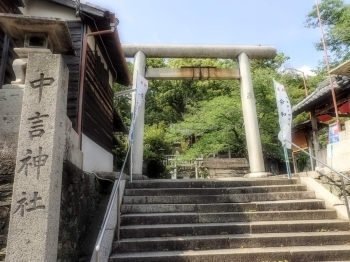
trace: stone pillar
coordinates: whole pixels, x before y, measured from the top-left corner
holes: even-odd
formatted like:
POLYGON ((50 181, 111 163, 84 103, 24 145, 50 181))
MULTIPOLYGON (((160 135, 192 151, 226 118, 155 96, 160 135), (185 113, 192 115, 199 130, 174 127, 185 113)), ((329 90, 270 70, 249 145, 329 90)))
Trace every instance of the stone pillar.
POLYGON ((263 158, 261 142, 258 123, 256 109, 254 92, 253 88, 249 61, 248 57, 245 53, 241 53, 238 57, 240 73, 241 77, 240 83, 241 87, 241 94, 242 106, 244 121, 248 153, 250 169, 251 174, 248 176, 264 176, 268 173, 265 173, 265 168, 263 158))
MULTIPOLYGON (((144 127, 145 105, 145 100, 141 105, 138 110, 138 116, 135 123, 134 132, 134 143, 133 148, 131 153, 132 157, 131 166, 132 174, 142 175, 143 157, 144 133, 144 127)), ((146 69, 146 55, 140 51, 135 54, 134 60, 133 84, 133 89, 136 89, 137 78, 137 74, 138 74, 144 77, 146 69)), ((132 113, 134 109, 136 91, 132 95, 132 113)))
POLYGON ((11 214, 6 257, 7 262, 35 261, 40 262, 53 262, 57 260, 57 251, 61 193, 61 185, 63 162, 65 147, 65 132, 68 79, 68 69, 60 55, 44 54, 30 54, 28 60, 19 135, 13 195, 11 207, 11 214))

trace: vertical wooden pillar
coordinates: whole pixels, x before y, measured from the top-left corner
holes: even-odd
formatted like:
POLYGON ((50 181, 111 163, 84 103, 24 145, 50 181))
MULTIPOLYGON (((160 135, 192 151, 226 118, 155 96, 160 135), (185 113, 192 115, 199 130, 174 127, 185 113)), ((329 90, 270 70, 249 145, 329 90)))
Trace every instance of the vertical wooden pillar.
MULTIPOLYGON (((308 129, 306 134, 307 138, 308 150, 310 155, 314 156, 313 149, 312 138, 311 140, 312 136, 312 132, 313 134, 312 130, 308 129)), ((311 171, 315 171, 315 167, 316 161, 310 156, 311 171)))
MULTIPOLYGON (((314 155, 317 159, 318 158, 319 144, 318 133, 317 120, 316 115, 314 110, 312 110, 310 112, 310 116, 312 129, 313 145, 314 151, 314 155)), ((316 162, 316 166, 318 165, 316 162)))
POLYGON ((6 69, 7 65, 8 54, 9 46, 9 39, 7 35, 5 33, 4 36, 2 50, 1 58, 0 63, 0 89, 1 89, 5 82, 6 69))
POLYGON ((293 168, 294 166, 294 173, 298 173, 299 172, 296 161, 295 154, 296 153, 292 152, 293 168))

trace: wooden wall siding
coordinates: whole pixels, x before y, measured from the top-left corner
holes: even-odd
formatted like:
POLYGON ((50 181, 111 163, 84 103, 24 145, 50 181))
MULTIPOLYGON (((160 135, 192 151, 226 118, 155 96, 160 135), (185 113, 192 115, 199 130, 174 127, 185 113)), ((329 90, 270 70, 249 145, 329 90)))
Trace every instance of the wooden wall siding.
POLYGON ((96 55, 95 56, 95 68, 97 75, 98 75, 101 82, 102 86, 103 87, 107 89, 109 88, 109 72, 105 69, 104 64, 103 64, 100 56, 96 55))
POLYGON ((77 125, 77 120, 78 98, 78 94, 80 74, 81 54, 82 43, 83 39, 84 31, 84 24, 79 21, 69 21, 67 22, 76 54, 76 56, 63 56, 64 60, 67 65, 69 69, 69 76, 68 93, 67 110, 67 114, 70 119, 72 123, 73 128, 75 129, 77 125))
POLYGON ((86 68, 85 91, 84 98, 83 133, 102 147, 109 152, 112 152, 113 144, 113 92, 109 84, 108 72, 104 67, 102 62, 99 56, 88 47, 86 68))
POLYGON ((16 5, 20 3, 14 3, 18 1, 6 0, 1 0, 0 3, 0 12, 2 13, 6 13, 21 14, 21 13, 18 7, 16 5))
POLYGON ((0 1, 0 12, 3 13, 12 13, 11 10, 10 6, 5 2, 7 1, 0 1))

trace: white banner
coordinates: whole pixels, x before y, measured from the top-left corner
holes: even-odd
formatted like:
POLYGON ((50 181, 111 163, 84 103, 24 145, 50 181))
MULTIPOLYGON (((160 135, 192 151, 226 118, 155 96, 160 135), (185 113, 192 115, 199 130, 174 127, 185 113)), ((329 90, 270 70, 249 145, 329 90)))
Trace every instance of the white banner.
POLYGON ((148 89, 148 81, 142 76, 138 74, 137 73, 136 88, 135 100, 133 116, 130 128, 129 137, 130 142, 133 138, 133 135, 134 127, 136 120, 138 116, 140 106, 144 103, 146 94, 148 89))
POLYGON ((287 94, 285 89, 283 85, 273 80, 274 81, 274 85, 279 117, 280 131, 278 135, 278 139, 281 141, 283 146, 286 146, 286 148, 291 149, 291 145, 290 143, 285 141, 286 140, 291 141, 291 131, 292 115, 292 111, 290 102, 287 94))
POLYGON ((134 119, 133 119, 135 122, 138 115, 139 108, 144 101, 148 88, 148 81, 142 76, 138 74, 137 76, 136 87, 135 103, 134 114, 134 119))

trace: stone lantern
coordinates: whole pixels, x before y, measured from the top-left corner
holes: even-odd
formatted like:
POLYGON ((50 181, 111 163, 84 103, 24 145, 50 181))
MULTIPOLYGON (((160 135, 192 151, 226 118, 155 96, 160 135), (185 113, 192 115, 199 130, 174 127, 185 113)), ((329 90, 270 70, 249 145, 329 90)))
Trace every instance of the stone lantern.
MULTIPOLYGON (((17 47, 13 49, 19 58, 13 61, 13 68, 16 76, 16 80, 11 82, 11 85, 23 85, 25 81, 25 75, 27 60, 29 54, 52 54, 71 55, 75 53, 67 24, 64 20, 58 19, 52 19, 19 15, 7 14, 0 14, 0 26, 5 32, 14 42, 17 47)), ((4 85, 3 89, 14 87, 4 85)))

